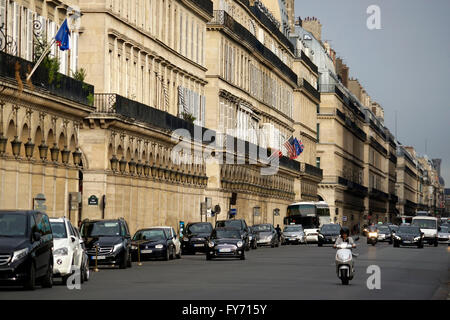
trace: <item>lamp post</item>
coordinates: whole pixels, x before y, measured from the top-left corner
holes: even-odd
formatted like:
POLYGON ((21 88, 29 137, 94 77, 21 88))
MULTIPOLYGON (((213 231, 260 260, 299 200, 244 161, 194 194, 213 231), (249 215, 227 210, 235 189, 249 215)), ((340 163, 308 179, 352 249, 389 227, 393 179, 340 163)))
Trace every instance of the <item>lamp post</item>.
POLYGON ((76 166, 79 166, 81 162, 81 157, 82 153, 80 151, 78 147, 77 147, 75 151, 72 153, 73 157, 73 161, 76 166))
POLYGON ((111 170, 114 172, 116 172, 118 167, 119 160, 117 159, 116 155, 113 155, 111 159, 110 158, 111 170))
POLYGON ((26 142, 25 144, 25 154, 28 159, 31 159, 33 155, 34 151, 35 144, 31 142, 31 138, 28 138, 27 144, 26 142))
POLYGON ((11 141, 13 155, 17 158, 19 156, 20 152, 20 150, 22 142, 18 140, 18 138, 16 135, 13 141, 11 141))
POLYGON ((48 147, 43 141, 41 145, 39 145, 38 150, 39 148, 39 153, 41 160, 46 160, 47 158, 48 151, 48 147))

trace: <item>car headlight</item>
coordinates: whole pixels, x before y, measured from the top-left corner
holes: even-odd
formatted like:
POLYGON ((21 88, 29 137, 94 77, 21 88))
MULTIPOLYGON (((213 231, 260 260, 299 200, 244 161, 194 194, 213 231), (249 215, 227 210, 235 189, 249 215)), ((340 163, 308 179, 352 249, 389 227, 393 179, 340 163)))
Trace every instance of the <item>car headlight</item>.
POLYGON ((119 250, 123 245, 123 243, 119 243, 119 244, 114 245, 113 251, 115 252, 119 250))
POLYGON ((131 248, 132 250, 136 250, 139 248, 136 246, 132 245, 131 248))
POLYGON ((214 246, 214 242, 210 241, 208 244, 210 248, 213 248, 214 246))
POLYGON ((57 249, 54 251, 54 255, 57 256, 64 256, 68 255, 68 248, 64 247, 57 249))
POLYGON ((183 241, 184 241, 188 242, 189 240, 189 238, 185 237, 183 237, 183 241))
POLYGON ((402 239, 398 236, 394 236, 396 240, 400 240, 402 239))
POLYGON ((419 236, 417 237, 416 238, 415 236, 414 241, 418 241, 422 238, 419 236))
POLYGON ((154 247, 157 249, 162 249, 164 246, 162 244, 158 244, 154 247))
POLYGON ((324 236, 322 234, 318 234, 318 236, 323 238, 324 236))
POLYGON ((376 237, 379 235, 375 232, 369 232, 369 237, 376 237))
POLYGON ((244 246, 243 245, 243 243, 244 242, 241 241, 237 242, 237 246, 240 247, 244 246))
POLYGON ((26 248, 14 252, 13 257, 11 262, 17 261, 27 256, 29 250, 30 249, 26 248))
POLYGON ((250 234, 249 237, 250 242, 253 238, 250 234))

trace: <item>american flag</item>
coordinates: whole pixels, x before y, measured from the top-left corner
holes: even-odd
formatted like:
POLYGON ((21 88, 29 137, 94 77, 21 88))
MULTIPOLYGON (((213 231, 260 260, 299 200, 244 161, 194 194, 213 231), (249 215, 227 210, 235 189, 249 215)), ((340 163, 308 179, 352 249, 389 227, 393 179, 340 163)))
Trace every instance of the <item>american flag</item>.
POLYGON ((284 144, 283 144, 287 151, 289 158, 293 159, 296 158, 296 151, 294 145, 294 139, 292 135, 289 139, 284 142, 284 144))

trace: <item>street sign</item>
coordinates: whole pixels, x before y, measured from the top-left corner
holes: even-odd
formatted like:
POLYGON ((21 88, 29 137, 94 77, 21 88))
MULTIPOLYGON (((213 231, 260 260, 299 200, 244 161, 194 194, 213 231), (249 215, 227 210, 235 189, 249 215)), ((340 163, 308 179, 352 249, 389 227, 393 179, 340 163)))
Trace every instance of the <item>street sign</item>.
POLYGON ((46 199, 44 194, 38 194, 33 200, 33 209, 38 211, 45 212, 46 212, 47 208, 46 204, 45 206, 46 199))
POLYGON ((343 216, 343 222, 346 222, 347 220, 347 216, 343 216))
POLYGON ((237 215, 237 209, 236 208, 230 209, 229 215, 230 214, 231 215, 237 215))
POLYGON ((280 209, 277 208, 273 210, 274 217, 275 216, 280 216, 280 209))
POLYGON ((88 199, 88 205, 98 205, 98 199, 95 195, 91 195, 88 199))

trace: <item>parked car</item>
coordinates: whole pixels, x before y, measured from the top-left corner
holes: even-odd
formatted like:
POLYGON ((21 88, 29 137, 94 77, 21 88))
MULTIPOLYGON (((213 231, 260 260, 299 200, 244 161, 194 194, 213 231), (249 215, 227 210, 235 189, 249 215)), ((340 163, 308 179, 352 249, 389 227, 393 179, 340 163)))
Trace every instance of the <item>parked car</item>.
POLYGON ((272 224, 260 224, 252 226, 254 227, 251 228, 256 232, 258 236, 257 245, 260 246, 271 246, 272 248, 277 247, 279 247, 280 243, 277 232, 273 226, 272 224))
POLYGON ((392 230, 389 226, 385 225, 379 225, 377 226, 378 232, 378 240, 379 242, 383 242, 388 241, 390 245, 393 241, 392 236, 392 230))
POLYGON ((154 227, 138 230, 133 237, 131 249, 133 262, 138 260, 138 254, 140 254, 140 259, 143 260, 154 258, 161 258, 167 261, 175 258, 176 254, 176 246, 173 237, 170 237, 166 229, 159 227, 154 227), (138 245, 139 247, 139 253, 138 250, 138 245))
POLYGON ((128 226, 126 222, 122 217, 118 219, 100 220, 84 220, 80 231, 84 241, 87 251, 89 257, 90 265, 95 265, 96 259, 98 265, 108 265, 117 266, 122 269, 132 266, 131 257, 131 238, 128 226))
POLYGON ((419 248, 423 248, 424 233, 420 229, 418 226, 400 226, 397 232, 393 236, 394 240, 393 241, 393 247, 400 247, 401 245, 408 246, 416 246, 419 248))
POLYGON ((54 268, 53 269, 53 277, 62 278, 62 283, 66 285, 68 278, 75 272, 75 268, 79 270, 81 278, 81 282, 84 282, 86 269, 83 263, 83 256, 85 253, 77 233, 71 223, 67 218, 50 218, 50 224, 51 224, 54 242, 53 261, 54 268))
POLYGON ((211 260, 214 258, 238 258, 245 261, 245 244, 241 234, 240 230, 236 228, 224 227, 219 227, 214 229, 211 235, 210 239, 208 243, 208 249, 206 253, 206 259, 211 260))
POLYGON ((211 223, 207 222, 195 222, 193 223, 188 223, 183 231, 182 245, 181 246, 182 250, 182 254, 194 254, 197 252, 206 252, 206 244, 212 232, 213 228, 211 223))
POLYGON ((222 227, 226 227, 237 228, 239 231, 241 235, 242 240, 244 241, 244 245, 245 251, 246 251, 250 250, 249 231, 246 221, 243 219, 230 219, 228 220, 222 220, 216 221, 216 223, 215 228, 222 227))
POLYGON ((250 247, 253 249, 257 249, 257 247, 258 233, 254 231, 252 227, 248 227, 249 231, 249 237, 250 247))
POLYGON ((181 246, 181 242, 175 231, 172 227, 168 226, 157 226, 154 228, 159 228, 163 229, 166 233, 168 238, 171 239, 175 246, 175 251, 174 253, 176 258, 179 259, 181 258, 182 253, 181 246))
POLYGON ((441 243, 445 243, 450 244, 450 238, 449 227, 446 225, 441 225, 441 229, 438 234, 438 241, 441 243))
POLYGON ((320 229, 318 235, 318 246, 320 247, 324 245, 325 244, 333 244, 337 241, 336 240, 340 235, 341 226, 338 224, 324 224, 320 229))
POLYGON ((296 243, 294 244, 306 243, 304 231, 302 225, 289 225, 284 227, 281 237, 281 244, 284 245, 291 244, 296 243))
POLYGON ((53 238, 52 231, 48 216, 45 213, 34 211, 0 210, 0 284, 9 285, 19 285, 32 291, 35 287, 37 282, 41 283, 42 287, 51 288, 53 284, 53 238))
POLYGON ((428 244, 434 245, 436 248, 438 245, 438 232, 440 231, 440 227, 438 224, 438 219, 434 217, 426 216, 415 216, 417 217, 413 217, 411 225, 419 227, 422 233, 424 233, 424 242, 428 242, 428 244))

